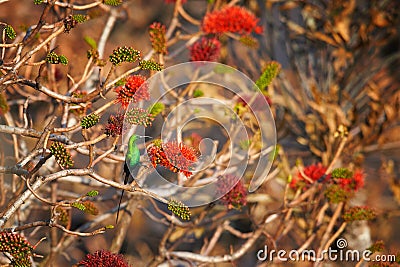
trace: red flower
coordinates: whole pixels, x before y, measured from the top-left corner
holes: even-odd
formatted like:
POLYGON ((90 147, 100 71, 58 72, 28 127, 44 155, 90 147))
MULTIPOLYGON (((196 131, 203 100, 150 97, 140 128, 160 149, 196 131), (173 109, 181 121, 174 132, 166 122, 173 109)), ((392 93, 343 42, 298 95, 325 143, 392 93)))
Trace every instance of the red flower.
POLYGON ((124 115, 122 114, 121 114, 114 115, 110 115, 109 120, 108 118, 108 123, 105 128, 104 131, 107 136, 111 136, 115 137, 122 134, 123 127, 124 115))
POLYGON ((202 30, 206 33, 211 34, 230 32, 247 35, 253 32, 253 31, 258 34, 262 34, 262 27, 257 25, 259 19, 252 13, 243 7, 235 6, 229 6, 216 11, 211 12, 207 14, 204 18, 202 25, 202 30))
MULTIPOLYGON (((321 165, 323 164, 319 163, 315 164, 305 167, 303 171, 304 175, 311 179, 313 181, 318 181, 325 173, 327 168, 321 165)), ((306 184, 311 184, 309 180, 303 176, 299 171, 297 175, 292 178, 290 185, 291 188, 295 188, 305 183, 306 184)), ((329 175, 324 179, 327 180, 330 178, 330 175, 329 175)))
POLYGON ((150 99, 150 95, 148 90, 148 86, 149 85, 145 84, 146 78, 140 75, 129 76, 126 80, 125 85, 117 87, 113 90, 117 93, 117 102, 121 103, 122 107, 126 109, 131 101, 138 102, 142 100, 146 100, 150 99))
POLYGON ((220 53, 220 49, 221 45, 218 39, 214 38, 209 38, 203 37, 189 48, 190 52, 190 60, 193 61, 216 61, 218 58, 220 53))
POLYGON ((228 175, 224 177, 222 177, 218 180, 218 184, 217 193, 218 195, 224 194, 220 201, 229 209, 239 209, 247 204, 247 192, 243 184, 242 180, 239 180, 233 188, 231 188, 233 184, 237 181, 236 177, 232 175, 228 175))
POLYGON ((349 178, 336 178, 336 179, 338 183, 343 189, 349 191, 353 191, 351 190, 357 191, 364 186, 364 180, 365 176, 361 171, 357 171, 349 178))
POLYGON ((174 172, 179 172, 183 173, 187 177, 191 177, 192 173, 190 170, 192 164, 197 161, 197 155, 195 149, 185 144, 172 141, 162 144, 161 141, 156 141, 147 148, 147 152, 150 158, 151 164, 155 167, 158 165, 164 166, 166 168, 174 172))
POLYGON ((116 266, 123 267, 127 267, 129 266, 127 262, 123 257, 121 254, 114 254, 108 251, 100 250, 86 256, 86 258, 78 263, 78 266, 93 267, 111 267, 116 266))

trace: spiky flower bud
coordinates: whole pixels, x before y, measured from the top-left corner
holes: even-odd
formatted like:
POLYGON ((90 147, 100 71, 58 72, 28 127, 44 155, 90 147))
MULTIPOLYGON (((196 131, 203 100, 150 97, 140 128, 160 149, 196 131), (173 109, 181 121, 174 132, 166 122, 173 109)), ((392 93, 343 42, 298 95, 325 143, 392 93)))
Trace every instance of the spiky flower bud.
POLYGON ((32 264, 30 260, 30 256, 32 255, 33 246, 23 237, 19 234, 6 232, 0 232, 0 252, 5 252, 9 253, 12 257, 12 266, 31 266, 32 264))
POLYGON ((14 29, 11 25, 6 25, 4 31, 5 29, 6 36, 11 39, 14 39, 16 37, 16 33, 14 29))
POLYGON ((119 47, 113 50, 113 52, 109 57, 110 62, 115 66, 119 65, 123 62, 134 62, 139 59, 140 59, 140 51, 133 49, 134 48, 123 46, 125 47, 119 47))
POLYGON ((254 38, 248 35, 245 35, 240 37, 239 41, 246 46, 252 48, 257 48, 259 44, 257 40, 257 39, 254 38))
POLYGON ((186 220, 190 220, 191 213, 188 207, 181 202, 173 199, 170 199, 169 203, 168 201, 168 209, 174 214, 180 217, 181 219, 186 220))
POLYGON ((88 20, 89 17, 85 15, 81 14, 77 14, 75 15, 70 15, 64 19, 63 24, 64 22, 64 32, 69 33, 71 29, 75 27, 77 24, 82 23, 88 20))
POLYGON ((92 49, 87 50, 87 57, 88 59, 93 58, 94 60, 98 60, 99 58, 99 54, 98 50, 92 48, 92 49))
POLYGON ((269 63, 268 63, 265 68, 263 72, 259 78, 256 82, 256 84, 261 91, 264 91, 272 82, 275 77, 279 74, 281 67, 281 65, 277 62, 273 61, 269 63))
POLYGON ((50 147, 50 151, 51 153, 55 158, 60 167, 64 168, 68 168, 73 166, 73 162, 71 158, 71 156, 69 152, 64 146, 62 143, 58 142, 54 142, 50 147))
POLYGON ((97 196, 99 193, 97 190, 92 190, 88 192, 87 191, 86 196, 93 197, 97 196))
POLYGON ((139 62, 139 66, 144 70, 146 70, 161 71, 163 69, 163 65, 160 64, 152 60, 143 60, 139 62))
POLYGON ((107 5, 113 6, 117 6, 121 4, 122 4, 123 1, 121 0, 103 0, 103 3, 107 5))
POLYGON ((373 253, 377 252, 381 252, 385 249, 385 245, 383 241, 382 240, 378 240, 380 241, 377 241, 367 249, 369 250, 373 253))
POLYGON ((84 129, 88 129, 92 127, 98 123, 100 118, 98 114, 93 113, 86 116, 81 119, 81 127, 84 129))
POLYGON ((353 172, 352 172, 346 168, 337 168, 332 171, 331 176, 333 178, 351 178, 353 176, 353 172))
POLYGON ((88 201, 76 201, 72 203, 71 202, 71 207, 73 207, 85 212, 86 213, 93 215, 97 215, 99 212, 98 208, 95 206, 93 202, 86 200, 88 201))
POLYGON ((127 122, 131 124, 140 125, 144 126, 145 127, 151 126, 154 119, 153 115, 145 110, 140 108, 135 107, 127 112, 125 116, 127 122))
POLYGON ((70 218, 68 212, 65 207, 58 206, 56 209, 56 213, 58 214, 57 218, 60 223, 65 226, 67 226, 69 224, 70 218))
POLYGON ((334 203, 335 204, 346 201, 348 199, 352 196, 351 192, 345 190, 339 185, 333 184, 326 189, 324 193, 325 197, 327 198, 330 203, 334 203))
POLYGON ((46 55, 46 61, 51 64, 60 64, 67 65, 68 63, 68 59, 63 55, 58 55, 53 51, 46 55))
POLYGON ((166 26, 158 22, 155 22, 149 26, 149 34, 151 43, 154 50, 156 52, 160 54, 167 54, 166 37, 165 38, 166 30, 166 26))
POLYGON ((75 20, 74 19, 72 15, 70 15, 63 20, 64 26, 64 31, 65 33, 69 33, 71 30, 73 28, 79 23, 75 20))
POLYGON ((59 58, 57 54, 53 51, 49 53, 48 53, 46 57, 46 61, 51 64, 58 64, 59 62, 59 58))
POLYGON ((356 206, 354 207, 352 207, 345 211, 345 212, 342 217, 347 222, 357 221, 364 220, 371 220, 375 218, 376 216, 376 214, 374 210, 368 207, 356 206))
POLYGON ((158 115, 160 113, 165 109, 165 105, 164 104, 160 102, 156 102, 156 103, 152 105, 149 109, 149 113, 153 115, 154 117, 158 115))
POLYGON ((76 14, 72 16, 73 20, 74 20, 79 23, 82 23, 88 20, 90 18, 86 15, 80 14, 76 14))

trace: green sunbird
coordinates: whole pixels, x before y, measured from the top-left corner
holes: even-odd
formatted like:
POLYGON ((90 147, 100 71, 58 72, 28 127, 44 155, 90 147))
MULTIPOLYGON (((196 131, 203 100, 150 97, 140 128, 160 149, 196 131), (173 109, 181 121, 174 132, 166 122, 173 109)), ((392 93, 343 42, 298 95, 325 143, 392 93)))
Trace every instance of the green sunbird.
MULTIPOLYGON (((139 163, 140 161, 140 152, 138 147, 137 146, 136 142, 138 138, 141 138, 137 135, 133 134, 129 139, 127 152, 124 165, 124 176, 125 174, 124 182, 125 186, 128 183, 131 172, 139 163)), ((123 189, 122 192, 119 202, 116 220, 116 224, 118 221, 120 207, 124 193, 123 189)))

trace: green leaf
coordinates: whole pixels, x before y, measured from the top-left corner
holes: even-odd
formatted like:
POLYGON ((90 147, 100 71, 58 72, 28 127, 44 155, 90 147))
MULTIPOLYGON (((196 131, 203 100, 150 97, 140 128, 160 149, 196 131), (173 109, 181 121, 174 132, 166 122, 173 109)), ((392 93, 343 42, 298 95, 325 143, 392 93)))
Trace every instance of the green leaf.
POLYGON ((149 113, 153 115, 153 117, 157 116, 160 113, 165 109, 165 105, 164 104, 160 102, 156 102, 156 103, 152 105, 149 109, 149 113))
POLYGON ((68 60, 67 57, 66 57, 63 55, 59 55, 58 57, 61 64, 66 65, 68 64, 68 60))
POLYGON ((98 46, 97 47, 97 42, 92 38, 88 36, 85 36, 84 39, 85 42, 93 49, 97 50, 98 46))
POLYGON ((193 97, 196 97, 194 98, 199 97, 200 97, 204 96, 204 92, 203 91, 199 89, 195 89, 193 92, 193 97))

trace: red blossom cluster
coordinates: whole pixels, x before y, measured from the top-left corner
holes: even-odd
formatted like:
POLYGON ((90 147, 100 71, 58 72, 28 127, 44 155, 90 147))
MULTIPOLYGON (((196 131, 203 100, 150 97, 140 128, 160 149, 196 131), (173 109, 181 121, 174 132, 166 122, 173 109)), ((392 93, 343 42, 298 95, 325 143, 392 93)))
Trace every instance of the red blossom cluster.
MULTIPOLYGON (((320 163, 316 163, 318 164, 313 164, 305 167, 303 171, 304 175, 307 177, 307 178, 304 177, 299 171, 296 176, 294 176, 291 181, 289 186, 292 188, 296 188, 300 186, 305 184, 309 186, 310 182, 308 179, 306 179, 309 178, 314 182, 319 180, 325 173, 327 169, 327 168, 320 163)), ((324 181, 326 181, 331 177, 328 174, 324 181)))
MULTIPOLYGON (((325 182, 329 181, 332 183, 339 185, 342 189, 350 192, 357 191, 364 186, 364 180, 365 176, 362 171, 358 170, 354 172, 354 173, 346 168, 336 168, 322 180, 325 182)), ((289 186, 292 188, 297 188, 297 187, 310 185, 311 183, 310 179, 315 182, 321 179, 325 173, 327 169, 320 163, 310 165, 304 168, 303 172, 298 172, 292 179, 289 186)))
POLYGON ((259 19, 251 12, 243 7, 235 6, 227 6, 219 10, 217 10, 206 14, 202 23, 202 29, 205 33, 210 34, 220 34, 229 32, 241 34, 246 35, 251 34, 253 31, 258 34, 261 34, 263 30, 261 26, 258 26, 259 19))
POLYGON ((121 104, 124 109, 126 109, 131 101, 136 102, 143 100, 150 100, 150 95, 148 90, 148 86, 146 83, 145 85, 146 79, 143 75, 133 75, 126 78, 125 85, 116 87, 114 90, 117 94, 117 102, 121 104))
POLYGON ((114 254, 108 251, 100 250, 86 256, 86 258, 78 263, 78 266, 93 267, 108 267, 112 266, 127 267, 129 266, 127 262, 123 257, 121 254, 114 254))
POLYGON ((336 178, 334 179, 336 183, 338 183, 344 190, 349 191, 357 191, 363 187, 364 185, 364 180, 365 176, 363 172, 359 170, 358 170, 350 177, 342 177, 336 178))
POLYGON ((153 166, 161 165, 175 173, 179 172, 184 174, 186 177, 190 177, 193 172, 189 171, 193 163, 197 161, 197 154, 195 149, 183 143, 179 143, 175 141, 171 141, 164 144, 160 140, 156 140, 147 148, 147 152, 150 158, 150 160, 153 166))
POLYGON ((240 180, 235 184, 233 188, 231 188, 233 184, 237 181, 236 177, 232 175, 226 175, 228 176, 222 177, 218 180, 217 189, 217 194, 219 195, 224 194, 220 201, 229 209, 239 209, 247 204, 247 192, 243 184, 242 180, 240 180))
POLYGON ((115 137, 122 134, 124 118, 124 115, 122 114, 121 114, 114 115, 110 115, 107 125, 105 127, 104 132, 107 136, 111 136, 115 137))
POLYGON ((193 61, 216 61, 218 58, 220 54, 221 43, 220 42, 217 38, 211 38, 203 37, 189 48, 190 52, 190 60, 193 61))

